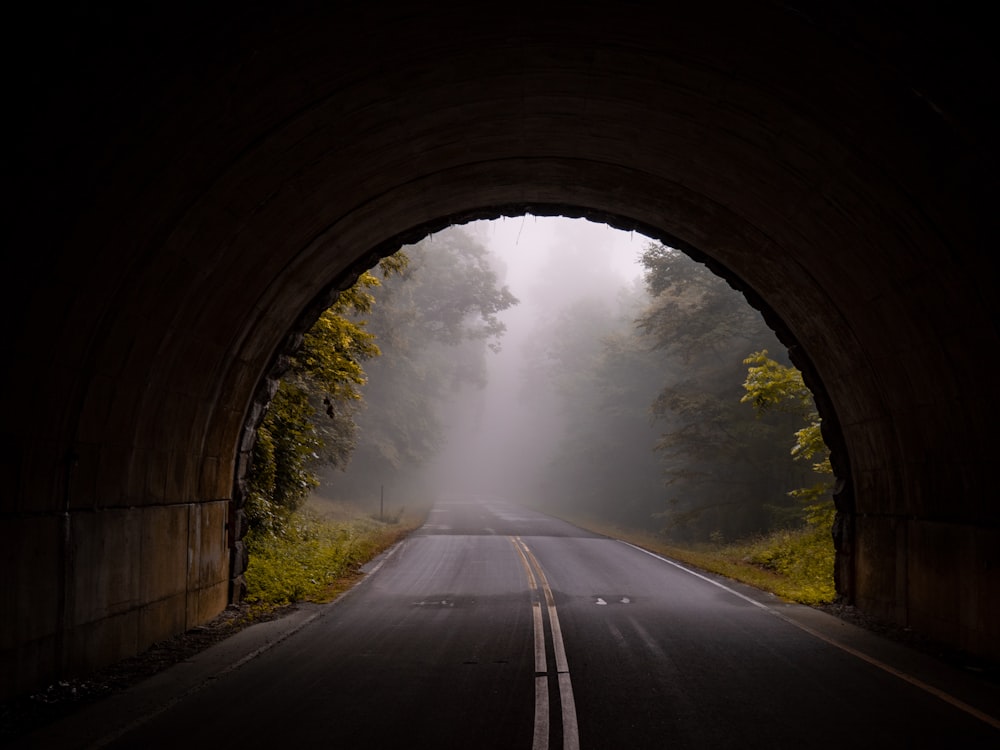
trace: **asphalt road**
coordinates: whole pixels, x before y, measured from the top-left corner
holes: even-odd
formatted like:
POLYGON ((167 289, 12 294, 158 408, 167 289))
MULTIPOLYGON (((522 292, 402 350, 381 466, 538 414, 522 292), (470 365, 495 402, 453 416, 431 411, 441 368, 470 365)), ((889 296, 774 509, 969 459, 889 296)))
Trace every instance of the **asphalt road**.
POLYGON ((464 499, 437 504, 426 525, 381 560, 363 583, 333 604, 315 608, 283 630, 271 630, 249 653, 221 652, 213 672, 183 681, 183 669, 153 692, 105 706, 100 731, 93 716, 86 732, 65 726, 34 742, 114 748, 453 748, 472 749, 805 748, 1000 748, 1000 699, 994 686, 817 612, 683 567, 616 540, 597 536, 510 503, 464 499))

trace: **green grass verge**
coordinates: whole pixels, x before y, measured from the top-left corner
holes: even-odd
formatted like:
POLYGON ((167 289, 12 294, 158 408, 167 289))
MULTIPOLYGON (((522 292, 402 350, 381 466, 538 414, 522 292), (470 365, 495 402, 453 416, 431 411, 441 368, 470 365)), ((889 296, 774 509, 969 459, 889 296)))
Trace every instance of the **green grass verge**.
MULTIPOLYGON (((420 526, 425 520, 426 510, 413 514, 393 514, 383 521, 361 511, 322 514, 310 506, 294 515, 283 536, 248 536, 249 565, 245 575, 247 583, 246 601, 258 609, 274 608, 302 601, 323 602, 331 600, 358 581, 360 567, 420 526)), ((590 531, 623 540, 709 572, 716 573, 772 593, 788 601, 812 605, 828 603, 836 599, 833 578, 834 550, 829 530, 810 528, 783 530, 739 543, 678 546, 651 532, 621 527, 598 519, 563 515, 564 519, 590 531)))
POLYGON ((303 601, 316 602, 329 602, 359 579, 361 566, 400 540, 423 523, 424 514, 395 516, 387 522, 363 514, 331 520, 308 506, 292 515, 284 534, 278 536, 267 534, 249 534, 246 540, 250 560, 245 575, 247 587, 245 601, 257 608, 268 609, 303 601))
POLYGON ((715 573, 772 593, 786 600, 811 605, 831 603, 836 595, 833 578, 834 550, 831 534, 828 529, 805 528, 793 530, 781 530, 746 541, 728 544, 707 544, 684 546, 672 544, 652 532, 625 528, 592 518, 563 517, 568 521, 593 532, 630 542, 643 548, 709 572, 715 573))

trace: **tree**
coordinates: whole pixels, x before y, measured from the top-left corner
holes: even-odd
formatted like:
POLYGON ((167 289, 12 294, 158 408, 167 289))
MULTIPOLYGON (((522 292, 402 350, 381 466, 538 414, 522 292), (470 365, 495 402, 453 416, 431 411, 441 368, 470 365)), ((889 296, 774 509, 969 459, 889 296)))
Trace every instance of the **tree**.
POLYGON ((365 407, 356 417, 360 427, 358 446, 346 471, 325 473, 323 484, 339 497, 361 497, 371 492, 371 485, 402 483, 433 458, 442 447, 445 433, 441 418, 448 404, 465 388, 480 389, 486 384, 486 353, 499 350, 505 326, 498 315, 519 301, 501 281, 502 268, 497 258, 465 228, 456 225, 403 249, 410 261, 403 272, 385 281, 378 293, 378 303, 367 317, 369 331, 375 336, 384 355, 368 366, 365 407))
POLYGON ((669 533, 702 539, 710 535, 734 538, 765 530, 782 520, 787 508, 779 501, 800 472, 788 466, 775 438, 789 428, 789 417, 779 413, 757 420, 739 408, 743 352, 763 345, 780 346, 760 315, 726 282, 678 251, 652 242, 641 256, 651 303, 638 320, 638 326, 670 360, 651 411, 663 431, 655 447, 662 459, 668 506, 658 513, 669 533))
MULTIPOLYGON (((282 379, 257 431, 248 474, 246 512, 250 528, 279 533, 288 514, 301 506, 311 489, 320 483, 315 469, 319 462, 335 465, 345 465, 355 445, 357 427, 354 418, 366 377, 362 364, 380 355, 380 350, 361 316, 370 314, 375 300, 372 290, 380 286, 381 281, 370 272, 366 272, 324 312, 304 336, 299 350, 292 356, 288 373, 282 379)), ((407 262, 405 255, 397 254, 379 263, 383 277, 402 272, 407 262)))
POLYGON ((821 422, 812 394, 805 385, 800 371, 792 366, 783 365, 769 357, 767 349, 753 353, 743 361, 748 367, 744 388, 746 392, 740 401, 752 404, 758 415, 774 411, 783 411, 793 414, 806 424, 795 432, 793 444, 790 453, 794 460, 811 461, 811 470, 821 478, 811 485, 792 490, 788 493, 802 504, 808 524, 829 527, 833 522, 834 506, 829 494, 832 488, 832 468, 828 449, 822 437, 821 422))
POLYGON ((644 288, 620 288, 616 305, 606 300, 612 295, 584 295, 537 322, 530 339, 529 363, 523 375, 522 395, 550 426, 554 438, 539 444, 539 448, 549 447, 549 456, 538 482, 540 500, 550 506, 636 527, 647 526, 662 496, 659 467, 652 449, 655 433, 649 417, 649 404, 658 387, 665 360, 634 327, 634 320, 648 300, 644 288))

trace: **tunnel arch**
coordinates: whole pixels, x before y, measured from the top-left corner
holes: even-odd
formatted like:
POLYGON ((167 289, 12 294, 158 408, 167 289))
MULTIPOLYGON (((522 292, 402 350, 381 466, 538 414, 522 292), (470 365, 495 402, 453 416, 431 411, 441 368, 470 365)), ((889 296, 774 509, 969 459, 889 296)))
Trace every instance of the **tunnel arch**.
MULTIPOLYGON (((255 393, 242 434, 234 475, 233 501, 229 512, 239 515, 245 495, 244 476, 249 464, 254 436, 279 380, 286 373, 289 360, 301 344, 302 336, 337 297, 338 292, 353 283, 361 272, 372 269, 374 263, 407 245, 419 242, 446 228, 476 221, 531 216, 555 216, 589 221, 624 231, 635 231, 645 237, 681 251, 693 259, 705 265, 743 295, 746 302, 760 313, 786 349, 794 364, 798 367, 811 391, 823 421, 824 440, 831 449, 831 462, 834 467, 835 504, 840 511, 834 531, 840 564, 836 567, 835 576, 838 592, 844 602, 851 600, 853 582, 850 555, 851 515, 853 511, 853 489, 849 459, 837 417, 825 388, 808 356, 796 341, 794 335, 764 300, 739 277, 706 253, 661 230, 618 215, 567 205, 533 203, 477 208, 447 217, 439 217, 381 242, 371 251, 361 253, 356 263, 329 284, 301 313, 274 357, 271 365, 255 393)), ((237 579, 237 590, 241 590, 240 568, 245 562, 241 555, 239 563, 230 573, 237 579)), ((242 522, 234 522, 234 528, 242 528, 242 522)))
POLYGON ((115 16, 30 20, 33 67, 13 89, 22 105, 11 212, 20 281, 3 300, 11 332, 3 384, 5 498, 1 541, 14 579, 2 609, 23 614, 0 629, 0 660, 15 692, 56 674, 116 659, 217 613, 230 597, 233 489, 236 467, 265 384, 289 337, 338 287, 407 240, 449 223, 513 212, 581 214, 671 240, 731 279, 790 341, 845 458, 844 584, 860 608, 974 652, 997 657, 1000 548, 989 448, 997 401, 987 356, 998 344, 991 247, 994 182, 993 56, 968 21, 925 11, 719 1, 667 8, 653 3, 506 5, 485 23, 456 3, 342 4, 319 12, 294 6, 233 14, 221 6, 193 18, 165 6, 134 9, 115 16))

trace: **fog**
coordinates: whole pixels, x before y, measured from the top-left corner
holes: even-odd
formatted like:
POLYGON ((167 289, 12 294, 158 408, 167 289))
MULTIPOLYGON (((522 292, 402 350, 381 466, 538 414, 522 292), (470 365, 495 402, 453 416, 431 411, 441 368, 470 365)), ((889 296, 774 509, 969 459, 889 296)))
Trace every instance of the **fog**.
POLYGON ((376 336, 383 355, 366 363, 365 406, 356 412, 357 442, 348 466, 324 472, 317 497, 388 509, 424 506, 442 497, 495 497, 562 513, 666 533, 677 539, 736 538, 773 528, 789 505, 788 492, 806 482, 807 466, 791 463, 789 449, 797 426, 787 414, 761 419, 742 401, 747 355, 766 349, 780 358, 783 347, 742 296, 694 260, 641 236, 582 219, 526 216, 455 226, 402 249, 412 261, 405 276, 385 279, 367 323, 376 336))
POLYGON ((445 447, 421 476, 430 494, 472 494, 496 496, 515 501, 539 502, 539 482, 565 426, 555 403, 525 398, 525 390, 533 387, 528 374, 532 368, 530 343, 538 325, 579 301, 600 300, 612 306, 621 287, 636 283, 643 272, 636 258, 649 238, 580 219, 526 216, 473 223, 467 227, 505 264, 503 280, 520 302, 500 316, 507 327, 500 352, 487 354, 488 383, 480 393, 465 393, 448 415, 445 447))

